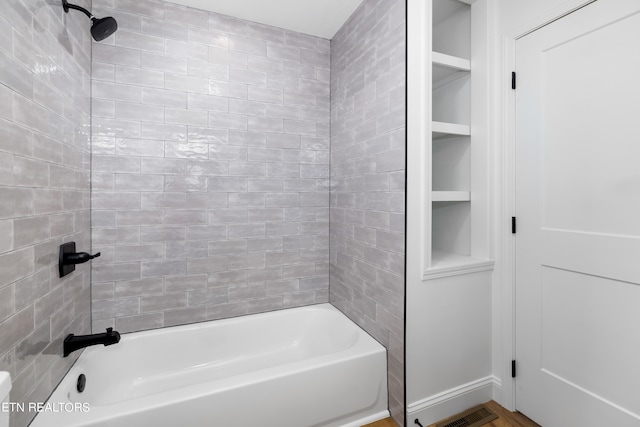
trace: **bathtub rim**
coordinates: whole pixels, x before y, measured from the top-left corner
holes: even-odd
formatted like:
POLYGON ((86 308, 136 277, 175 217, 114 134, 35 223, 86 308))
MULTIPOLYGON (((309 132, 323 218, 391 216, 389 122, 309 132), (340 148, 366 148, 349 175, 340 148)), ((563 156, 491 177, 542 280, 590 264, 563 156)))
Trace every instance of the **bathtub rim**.
MULTIPOLYGON (((221 324, 238 322, 243 321, 248 321, 252 318, 259 316, 276 315, 280 315, 288 311, 303 310, 317 310, 334 312, 346 319, 364 333, 380 344, 383 345, 370 334, 331 303, 318 303, 296 307, 288 307, 274 310, 235 316, 192 322, 184 324, 150 328, 138 331, 121 332, 121 336, 126 336, 136 334, 145 334, 145 336, 152 336, 161 334, 164 332, 174 331, 180 329, 185 331, 198 328, 205 324, 216 322, 221 324)), ((92 348, 90 347, 81 350, 81 354, 92 348)))

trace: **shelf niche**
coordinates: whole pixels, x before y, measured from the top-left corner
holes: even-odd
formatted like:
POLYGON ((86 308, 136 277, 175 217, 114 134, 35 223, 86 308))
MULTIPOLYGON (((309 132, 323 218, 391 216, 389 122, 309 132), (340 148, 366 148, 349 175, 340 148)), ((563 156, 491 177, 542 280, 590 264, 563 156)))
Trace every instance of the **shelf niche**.
POLYGON ((433 51, 432 54, 432 60, 433 72, 432 79, 433 87, 438 87, 467 73, 471 70, 471 63, 469 59, 461 58, 433 51))
POLYGON ((474 144, 487 144, 483 135, 475 135, 472 124, 481 122, 485 113, 476 111, 474 119, 472 81, 474 77, 471 32, 471 5, 463 0, 433 0, 433 14, 431 66, 431 145, 430 165, 431 172, 430 205, 430 255, 426 261, 425 279, 434 278, 492 268, 493 262, 488 259, 486 231, 474 231, 474 224, 482 223, 486 214, 486 201, 482 197, 486 192, 486 165, 478 163, 486 149, 485 145, 479 149, 474 144), (474 195, 479 189, 480 197, 474 195))

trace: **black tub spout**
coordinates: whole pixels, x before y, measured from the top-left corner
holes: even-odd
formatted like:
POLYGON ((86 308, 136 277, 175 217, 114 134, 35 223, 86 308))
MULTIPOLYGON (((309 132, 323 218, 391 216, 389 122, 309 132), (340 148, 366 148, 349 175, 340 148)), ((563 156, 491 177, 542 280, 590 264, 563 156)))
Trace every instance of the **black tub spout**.
POLYGON ((66 357, 73 352, 80 349, 90 346, 100 344, 107 346, 115 344, 120 341, 120 336, 119 332, 113 330, 113 328, 107 328, 106 333, 102 333, 89 335, 76 336, 73 334, 69 334, 65 339, 63 343, 63 355, 66 357))

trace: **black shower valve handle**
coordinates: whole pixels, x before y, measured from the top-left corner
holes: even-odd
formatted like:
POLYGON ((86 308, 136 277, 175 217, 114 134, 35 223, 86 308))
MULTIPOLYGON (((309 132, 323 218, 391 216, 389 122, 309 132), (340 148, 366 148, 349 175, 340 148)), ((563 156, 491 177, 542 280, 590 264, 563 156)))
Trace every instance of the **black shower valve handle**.
POLYGON ((59 277, 62 278, 74 271, 77 264, 81 264, 87 262, 100 256, 99 252, 93 255, 85 252, 76 252, 76 246, 75 242, 68 242, 60 245, 58 263, 59 277))
POLYGON ((101 256, 101 253, 99 252, 93 255, 85 252, 81 252, 77 253, 68 253, 64 255, 64 264, 68 265, 73 264, 79 264, 84 263, 93 259, 101 256))

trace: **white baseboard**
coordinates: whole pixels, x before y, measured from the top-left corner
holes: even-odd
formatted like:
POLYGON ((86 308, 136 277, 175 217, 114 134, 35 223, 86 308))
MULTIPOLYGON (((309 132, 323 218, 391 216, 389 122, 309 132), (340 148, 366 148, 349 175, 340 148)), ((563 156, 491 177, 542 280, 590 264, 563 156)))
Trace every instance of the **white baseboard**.
POLYGON ((409 404, 407 408, 407 425, 414 426, 414 420, 418 419, 423 426, 429 425, 483 403, 492 400, 496 390, 502 389, 501 381, 496 376, 487 376, 434 395, 418 401, 409 404))

